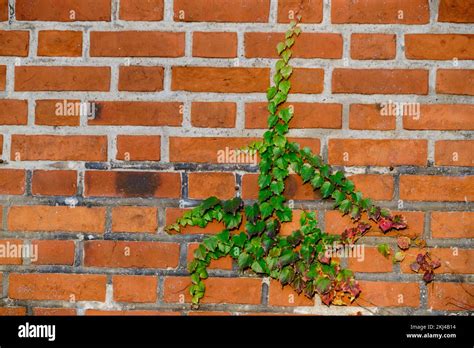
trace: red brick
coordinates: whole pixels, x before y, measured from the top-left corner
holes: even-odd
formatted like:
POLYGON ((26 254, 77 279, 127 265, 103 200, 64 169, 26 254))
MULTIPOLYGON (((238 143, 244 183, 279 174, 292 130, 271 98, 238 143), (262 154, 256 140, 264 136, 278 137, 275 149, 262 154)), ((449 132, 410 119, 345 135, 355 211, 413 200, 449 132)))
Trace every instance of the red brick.
POLYGON ((0 91, 4 91, 6 87, 6 66, 4 65, 0 65, 0 91))
POLYGON ((474 238, 474 212, 462 211, 464 212, 431 212, 431 232, 433 238, 474 238))
POLYGON ((40 31, 38 35, 38 56, 47 56, 78 57, 82 57, 82 32, 78 31, 55 31, 40 31))
POLYGON ((33 172, 32 183, 32 191, 33 195, 42 195, 65 196, 71 196, 77 194, 77 172, 68 170, 36 170, 33 172))
POLYGON ((474 291, 474 284, 470 283, 453 283, 435 282, 430 286, 428 288, 428 307, 437 310, 460 311, 470 311, 474 306, 474 298, 472 294, 474 291))
POLYGON ((111 21, 111 0, 63 0, 59 3, 54 0, 17 0, 15 5, 16 13, 16 19, 22 21, 56 21, 63 22, 86 21, 111 21), (71 11, 74 11, 74 16, 71 16, 71 11))
MULTIPOLYGON (((392 268, 393 264, 391 255, 386 258, 378 251, 376 247, 369 247, 362 245, 364 252, 363 256, 358 254, 354 254, 356 255, 348 258, 348 268, 354 272, 371 273, 381 273, 392 272, 392 268)), ((358 249, 354 249, 353 252, 355 253, 358 249)))
MULTIPOLYGON (((206 290, 206 294, 201 301, 203 303, 211 303, 248 304, 252 304, 256 305, 261 303, 261 289, 262 283, 261 279, 249 278, 210 278, 205 280, 206 290)), ((164 284, 164 301, 170 303, 179 303, 183 300, 188 303, 190 302, 189 288, 191 281, 189 277, 166 277, 164 284)))
POLYGON ((26 316, 26 308, 24 307, 4 307, 0 308, 0 316, 26 316))
MULTIPOLYGON (((216 260, 211 260, 210 264, 208 268, 211 269, 232 270, 233 262, 232 257, 228 255, 226 256, 216 260)), ((192 243, 188 244, 188 250, 187 257, 188 263, 194 260, 194 252, 197 248, 199 244, 197 243, 192 243)), ((224 229, 222 227, 221 231, 224 229)))
POLYGON ((27 57, 29 52, 29 31, 15 31, 11 30, 7 31, 1 30, 0 33, 0 56, 10 56, 27 57))
POLYGON ((109 91, 111 74, 110 67, 96 67, 78 66, 74 67, 60 66, 17 66, 15 69, 15 91, 105 91, 109 91))
POLYGON ((351 45, 350 50, 352 59, 363 60, 384 60, 395 59, 396 55, 396 35, 390 34, 351 34, 351 45))
POLYGON ((301 23, 321 23, 323 16, 323 0, 278 0, 278 22, 281 23, 289 23, 289 22, 297 19, 296 16, 301 14, 301 23))
POLYGON ((33 308, 33 315, 38 316, 74 316, 78 313, 76 313, 76 309, 70 308, 41 308, 37 307, 39 308, 33 308))
MULTIPOLYGON (((470 249, 464 249, 455 247, 457 248, 431 248, 428 250, 431 257, 440 261, 441 266, 433 271, 437 274, 473 274, 472 263, 474 259, 474 250, 470 249)), ((415 260, 420 251, 412 248, 405 252, 406 256, 401 265, 402 272, 407 273, 412 273, 410 266, 415 260)))
POLYGON ((448 60, 456 58, 460 60, 470 60, 474 59, 474 35, 470 34, 407 34, 405 37, 405 46, 406 58, 411 59, 448 60))
POLYGON ((228 316, 233 315, 229 312, 225 312, 211 311, 191 311, 186 315, 191 316, 228 316))
POLYGON ((193 32, 193 57, 216 58, 232 58, 237 57, 237 33, 221 32, 193 32))
MULTIPOLYGON (((293 57, 298 58, 314 58, 337 59, 342 58, 343 40, 341 34, 327 33, 304 33, 299 36, 292 48, 293 57)), ((278 58, 276 47, 278 43, 284 40, 284 33, 277 33, 251 32, 245 34, 245 55, 249 58, 278 58)))
POLYGON ((119 74, 118 91, 144 92, 154 92, 163 90, 164 71, 163 67, 149 66, 119 66, 119 74))
POLYGON ((88 267, 125 268, 176 268, 179 263, 179 244, 175 243, 147 242, 111 241, 98 241, 87 241, 84 245, 84 266, 88 267))
POLYGON ((26 175, 24 170, 16 169, 0 169, 0 194, 5 195, 21 195, 25 193, 25 181, 26 175))
POLYGON ((179 173, 163 172, 133 172, 123 171, 119 172, 115 171, 87 171, 85 174, 85 195, 97 197, 136 197, 179 198, 181 194, 181 181, 179 173))
POLYGON ((374 200, 392 200, 394 192, 394 181, 393 177, 389 175, 369 174, 359 174, 350 176, 349 179, 355 183, 356 189, 361 191, 365 196, 374 200))
POLYGON ((236 124, 236 104, 231 102, 193 102, 191 108, 191 123, 193 127, 208 128, 234 128, 236 124))
POLYGON ((195 22, 268 22, 270 7, 270 0, 247 0, 244 2, 236 2, 233 0, 174 0, 174 21, 195 22))
POLYGON ((2 252, 0 255, 0 265, 22 265, 23 261, 23 253, 15 254, 12 252, 10 252, 10 248, 15 248, 15 250, 20 251, 24 241, 19 240, 9 239, 4 239, 0 240, 0 244, 2 247, 2 252))
POLYGON ((420 106, 420 117, 405 116, 403 119, 403 125, 405 129, 414 130, 474 130, 474 119, 472 116, 474 113, 474 104, 426 104, 420 106))
POLYGON ((50 274, 46 273, 38 274, 24 274, 12 273, 9 277, 9 289, 8 296, 13 299, 22 300, 46 300, 69 301, 105 301, 106 283, 106 275, 78 274, 60 274, 54 273, 50 274))
POLYGON ((119 17, 121 20, 134 21, 159 21, 163 20, 164 4, 164 0, 120 0, 120 6, 119 17))
POLYGON ((79 126, 80 120, 80 104, 74 104, 76 103, 80 103, 80 100, 36 100, 35 115, 35 125, 58 126, 79 126), (79 105, 79 107, 74 107, 75 105, 79 105))
POLYGON ((470 140, 462 140, 458 141, 454 140, 444 140, 440 141, 436 141, 435 146, 435 165, 458 166, 474 166, 474 141, 470 140))
POLYGON ((272 306, 314 306, 314 299, 310 299, 302 293, 298 295, 289 284, 283 288, 280 282, 275 280, 271 280, 269 288, 269 305, 272 306))
MULTIPOLYGON (((423 234, 424 228, 424 212, 398 211, 392 211, 392 214, 401 214, 406 218, 408 226, 406 229, 398 231, 391 231, 385 234, 380 230, 376 223, 369 219, 365 213, 362 216, 362 221, 369 223, 372 226, 366 236, 385 236, 392 237, 400 235, 407 236, 412 238, 419 237, 423 234)), ((341 216, 341 213, 337 210, 326 211, 325 218, 325 228, 327 233, 334 234, 340 234, 347 228, 355 227, 355 223, 351 219, 349 215, 341 216)))
POLYGON ((0 0, 0 21, 7 21, 9 17, 9 11, 8 4, 8 0, 0 0))
MULTIPOLYGON (((301 225, 300 222, 301 217, 303 212, 303 210, 298 209, 294 209, 292 210, 293 218, 292 216, 292 221, 282 223, 280 228, 279 235, 283 236, 287 236, 293 234, 291 233, 299 229, 301 225)), ((318 212, 314 210, 309 211, 314 212, 318 217, 318 212)))
POLYGON ((188 179, 189 197, 193 199, 204 199, 210 196, 216 196, 222 199, 228 199, 232 198, 236 195, 235 182, 235 177, 233 173, 219 173, 202 172, 198 173, 189 173, 188 179))
POLYGON ((28 101, 24 100, 2 99, 0 102, 0 125, 26 125, 28 120, 28 101))
POLYGON ((381 113, 382 108, 381 104, 350 104, 350 111, 349 128, 357 130, 394 130, 396 126, 396 116, 382 116, 381 113))
POLYGON ((427 140, 402 140, 396 139, 392 140, 388 139, 381 140, 363 139, 329 139, 328 149, 329 147, 328 163, 348 166, 349 165, 364 165, 385 166, 408 165, 415 165, 424 166, 427 162, 427 140))
POLYGON ((176 91, 203 92, 230 93, 240 93, 265 92, 269 83, 269 68, 228 68, 206 67, 172 67, 172 81, 171 90, 176 91))
POLYGON ((158 227, 157 220, 157 209, 153 207, 137 207, 121 206, 112 208, 112 232, 125 232, 152 233, 156 233, 158 227))
POLYGON ((134 161, 159 161, 161 156, 161 136, 133 136, 119 135, 117 138, 117 160, 134 161))
MULTIPOLYGON (((318 200, 322 198, 319 193, 313 190, 312 186, 309 184, 303 184, 302 179, 297 175, 291 174, 285 181, 285 189, 283 193, 285 197, 289 200, 318 200)), ((242 181, 242 198, 247 199, 257 199, 259 190, 258 185, 258 174, 244 174, 242 181)))
POLYGON ((208 163, 218 163, 220 151, 225 151, 227 147, 231 150, 238 150, 248 145, 257 139, 255 138, 216 137, 194 138, 170 137, 169 144, 170 162, 185 162, 208 163))
POLYGON ((472 201, 474 198, 474 176, 467 176, 461 177, 451 176, 417 175, 402 175, 400 178, 400 197, 402 200, 419 201, 449 201, 453 202, 458 201, 472 201))
POLYGON ((91 45, 90 48, 90 57, 180 57, 184 55, 185 47, 185 33, 180 33, 145 31, 105 31, 103 32, 95 31, 90 34, 91 45))
POLYGON ((420 69, 355 69, 337 68, 333 71, 332 82, 332 93, 381 94, 417 94, 424 95, 428 94, 428 71, 420 69))
POLYGON ((362 292, 359 297, 353 304, 365 307, 419 307, 420 303, 420 291, 418 283, 402 283, 374 281, 359 281, 362 292))
MULTIPOLYGON (((198 226, 187 226, 182 228, 181 234, 216 234, 220 232, 225 229, 224 224, 216 221, 209 223, 205 228, 201 228, 198 226)), ((182 217, 185 212, 190 209, 172 208, 166 208, 166 226, 175 223, 178 218, 182 217)))
POLYGON ((332 0, 331 7, 331 22, 337 24, 347 23, 368 24, 425 24, 429 23, 430 12, 428 0, 384 0, 386 1, 362 0, 355 1, 351 0, 332 0), (403 16, 399 16, 402 12, 403 16))
POLYGON ((38 250, 38 259, 35 261, 32 260, 32 264, 39 265, 67 265, 71 266, 74 265, 75 253, 75 245, 74 241, 58 240, 37 240, 32 242, 33 247, 37 246, 38 250))
POLYGON ((318 94, 323 92, 324 86, 324 69, 302 68, 295 68, 291 77, 292 93, 313 94, 318 94))
MULTIPOLYGON (((340 129, 342 126, 342 105, 334 103, 307 103, 298 102, 294 103, 287 103, 282 106, 285 107, 293 106, 294 110, 294 115, 289 124, 291 128, 299 128, 303 129, 308 128, 321 128, 340 129)), ((267 107, 267 103, 247 103, 245 106, 245 112, 246 116, 245 127, 249 129, 268 128, 267 121, 269 114, 267 107)))
POLYGON ((474 0, 440 0, 438 18, 439 23, 440 22, 469 23, 474 23, 474 0))
POLYGON ((107 136, 82 136, 36 135, 12 135, 11 158, 14 159, 18 158, 19 161, 36 161, 40 160, 63 161, 107 161, 107 136))
POLYGON ((113 287, 113 293, 114 301, 119 302, 148 303, 154 303, 157 299, 158 278, 155 276, 136 276, 118 275, 112 277, 113 287))
POLYGON ((440 94, 449 94, 470 95, 474 95, 474 69, 470 70, 454 69, 438 69, 436 77, 436 92, 440 94))
POLYGON ((104 310, 86 309, 86 315, 91 316, 180 316, 180 312, 163 311, 145 310, 104 310))
POLYGON ((178 102, 164 102, 142 101, 101 101, 96 103, 97 109, 95 117, 89 121, 89 125, 113 125, 120 126, 124 125, 141 126, 181 126, 182 122, 182 103, 178 102))
POLYGON ((105 229, 105 208, 96 208, 78 207, 72 208, 64 206, 14 206, 9 209, 8 218, 8 231, 14 231, 39 232, 43 231, 48 232, 71 232, 94 233, 103 233, 105 229))

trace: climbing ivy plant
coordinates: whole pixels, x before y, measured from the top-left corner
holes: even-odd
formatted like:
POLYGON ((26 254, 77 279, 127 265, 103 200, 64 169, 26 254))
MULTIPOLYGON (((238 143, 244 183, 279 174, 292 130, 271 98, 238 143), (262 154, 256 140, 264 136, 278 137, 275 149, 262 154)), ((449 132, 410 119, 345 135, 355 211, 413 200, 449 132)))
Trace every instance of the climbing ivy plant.
POLYGON ((268 129, 261 140, 250 144, 249 149, 258 152, 260 158, 258 184, 259 188, 258 199, 252 204, 245 206, 240 196, 224 201, 216 197, 210 197, 193 209, 187 212, 173 224, 166 227, 167 232, 180 232, 184 226, 198 226, 203 228, 213 221, 223 222, 225 229, 216 235, 206 237, 194 252, 194 260, 189 263, 188 268, 192 283, 190 291, 194 308, 198 307, 200 301, 205 295, 205 280, 208 276, 207 269, 211 261, 229 255, 235 260, 242 271, 249 269, 257 274, 279 280, 282 286, 289 285, 299 294, 303 293, 310 298, 318 294, 324 304, 342 305, 351 303, 359 294, 361 290, 351 270, 344 268, 326 252, 336 244, 340 247, 354 243, 370 229, 371 225, 361 218, 363 213, 377 224, 384 233, 394 229, 399 230, 407 227, 405 218, 401 215, 392 215, 389 210, 378 207, 356 190, 353 182, 345 177, 343 172, 334 170, 308 148, 300 148, 299 144, 291 141, 286 137, 293 114, 292 109, 284 106, 291 88, 290 78, 293 70, 289 62, 292 55, 291 49, 302 29, 292 22, 290 29, 286 32, 284 41, 278 44, 277 51, 280 58, 277 62, 272 86, 267 90, 268 108, 268 129), (319 229, 315 212, 303 212, 300 219, 300 227, 289 235, 283 236, 279 234, 282 223, 292 221, 293 215, 284 195, 285 180, 290 174, 290 170, 301 176, 304 183, 319 191, 324 199, 332 199, 335 207, 344 215, 348 214, 356 224, 339 235, 325 233, 319 229))

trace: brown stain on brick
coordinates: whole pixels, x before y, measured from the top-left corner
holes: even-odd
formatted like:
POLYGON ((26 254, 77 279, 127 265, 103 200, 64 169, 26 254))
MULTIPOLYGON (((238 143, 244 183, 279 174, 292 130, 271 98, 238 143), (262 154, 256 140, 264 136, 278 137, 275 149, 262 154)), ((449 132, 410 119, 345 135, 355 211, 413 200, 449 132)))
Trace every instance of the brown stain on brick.
POLYGON ((122 194, 127 197, 152 197, 159 186, 159 181, 158 176, 153 173, 146 172, 142 173, 124 172, 119 172, 116 176, 115 186, 116 192, 122 194))

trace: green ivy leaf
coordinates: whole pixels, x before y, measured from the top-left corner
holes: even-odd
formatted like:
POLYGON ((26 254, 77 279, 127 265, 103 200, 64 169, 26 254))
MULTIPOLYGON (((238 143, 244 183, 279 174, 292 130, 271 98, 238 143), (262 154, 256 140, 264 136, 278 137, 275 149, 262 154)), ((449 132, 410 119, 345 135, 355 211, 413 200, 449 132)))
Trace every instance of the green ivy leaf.
POLYGON ((286 46, 284 42, 279 42, 281 43, 278 43, 277 47, 277 51, 279 55, 286 49, 286 46))
POLYGON ((384 257, 388 258, 391 253, 391 250, 389 245, 385 243, 383 244, 379 244, 377 247, 377 249, 381 255, 382 254, 384 257))
POLYGON ((278 116, 273 114, 268 117, 268 125, 269 127, 273 127, 277 124, 278 120, 278 116))
POLYGON ((229 213, 225 214, 223 220, 226 227, 226 228, 231 229, 233 229, 239 227, 241 223, 242 219, 242 218, 241 214, 236 214, 236 215, 229 213))
POLYGON ((264 260, 257 260, 253 262, 251 268, 254 272, 259 273, 266 273, 265 270, 266 266, 264 260))
POLYGON ((326 198, 330 196, 334 189, 334 187, 332 183, 328 181, 326 181, 321 187, 321 192, 323 196, 323 198, 326 198))
POLYGON ((339 209, 343 214, 347 214, 351 208, 352 204, 350 200, 346 199, 341 202, 339 209))
POLYGON ((289 267, 284 267, 281 271, 279 275, 279 280, 282 285, 285 285, 289 283, 293 280, 294 276, 294 272, 293 268, 289 267))
POLYGON ((319 277, 316 281, 316 288, 320 294, 324 294, 328 292, 330 289, 331 282, 329 278, 325 277, 319 277))
POLYGON ((245 208, 245 213, 247 220, 251 222, 251 223, 255 223, 259 215, 259 207, 257 203, 253 203, 255 204, 247 206, 245 208))
MULTIPOLYGON (((285 63, 288 63, 289 59, 291 58, 292 54, 291 50, 288 49, 284 51, 281 54, 281 56, 285 63)), ((284 69, 283 67, 282 71, 284 69)))
POLYGON ((236 197, 232 199, 226 201, 223 206, 224 212, 228 213, 235 214, 242 204, 242 200, 240 197, 236 197))
POLYGON ((269 101, 273 99, 273 98, 276 94, 277 92, 277 88, 273 86, 269 88, 268 87, 267 94, 267 98, 269 101))
POLYGON ((285 61, 281 60, 278 60, 276 64, 276 70, 277 72, 281 70, 286 64, 285 61))
POLYGON ((238 260, 238 265, 240 269, 244 269, 248 267, 252 264, 253 260, 252 256, 245 252, 243 252, 239 255, 238 260))
POLYGON ((293 45, 295 41, 294 38, 290 38, 286 39, 285 43, 287 47, 291 48, 293 45))
POLYGON ((203 243, 207 250, 211 251, 212 253, 216 249, 218 241, 217 242, 217 238, 213 237, 209 237, 205 239, 204 239, 203 243))
POLYGON ((291 85, 290 81, 286 80, 280 83, 278 87, 280 91, 284 94, 288 94, 289 91, 291 87, 291 85))
POLYGON ((280 109, 279 116, 285 123, 288 123, 291 119, 293 116, 290 109, 289 108, 286 108, 281 110, 280 109))
POLYGON ((266 190, 260 190, 258 196, 259 194, 259 201, 261 202, 265 202, 268 198, 272 196, 272 192, 268 189, 266 190))
POLYGON ((345 194, 338 190, 336 190, 332 193, 331 197, 334 198, 336 206, 338 206, 345 198, 346 197, 345 194))
POLYGON ((201 245, 197 246, 199 247, 194 251, 194 258, 198 260, 205 260, 207 252, 205 246, 201 244, 201 245))
POLYGON ((272 179, 270 175, 266 175, 260 174, 258 178, 258 184, 260 188, 264 188, 269 186, 271 182, 272 179))
POLYGON ((315 174, 313 178, 311 180, 311 185, 316 189, 320 188, 323 184, 324 182, 324 178, 319 175, 320 174, 315 174))
POLYGON ((292 220, 292 210, 288 207, 284 207, 283 211, 277 211, 276 214, 280 221, 284 222, 288 222, 292 220))
POLYGON ((309 166, 306 165, 301 168, 301 176, 304 183, 310 181, 308 180, 312 179, 315 174, 315 172, 313 168, 309 166))
POLYGON ((275 181, 270 185, 270 189, 274 194, 278 195, 281 194, 284 190, 284 183, 281 181, 275 181))
POLYGON ((281 75, 286 79, 288 79, 291 75, 293 71, 292 67, 290 66, 286 66, 282 69, 281 70, 281 75))
POLYGON ((261 215, 262 213, 262 218, 265 219, 271 215, 272 215, 273 211, 273 207, 267 202, 265 202, 260 205, 261 215))

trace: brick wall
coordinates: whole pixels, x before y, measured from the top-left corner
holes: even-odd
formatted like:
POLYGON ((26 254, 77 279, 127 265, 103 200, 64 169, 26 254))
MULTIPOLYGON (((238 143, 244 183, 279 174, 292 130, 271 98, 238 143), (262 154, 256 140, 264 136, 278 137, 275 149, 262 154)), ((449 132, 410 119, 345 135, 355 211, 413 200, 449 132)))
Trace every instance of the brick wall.
MULTIPOLYGON (((38 247, 38 258, 16 257, 10 252, 0 258, 0 314, 193 314, 300 313, 323 314, 421 314, 471 311, 474 306, 474 203, 474 141, 474 0, 62 0, 0 0, 0 191, 1 247, 17 251, 19 246, 38 247), (227 199, 238 193, 245 199, 255 199, 257 191, 257 167, 245 164, 218 163, 218 150, 239 147, 262 135, 266 124, 265 91, 270 82, 277 44, 294 12, 299 9, 303 15, 303 33, 294 47, 291 105, 296 109, 290 136, 323 156, 329 163, 350 173, 359 189, 385 207, 405 212, 409 225, 408 234, 424 238, 442 262, 433 284, 427 285, 407 267, 416 252, 412 250, 404 263, 394 265, 375 250, 380 241, 395 246, 394 238, 373 231, 363 238, 365 260, 348 259, 343 262, 355 271, 364 291, 354 306, 328 308, 274 282, 239 273, 229 258, 213 262, 201 311, 189 313, 186 265, 203 234, 218 232, 222 226, 213 223, 204 230, 188 227, 182 236, 168 236, 162 229, 189 207, 211 194, 227 199), (383 114, 384 102, 404 102, 420 108, 416 114, 383 114), (92 107, 80 112, 78 105, 92 107)), ((295 208, 317 210, 322 228, 331 233, 339 233, 350 223, 293 175, 288 181, 285 195, 294 201, 295 208)))

